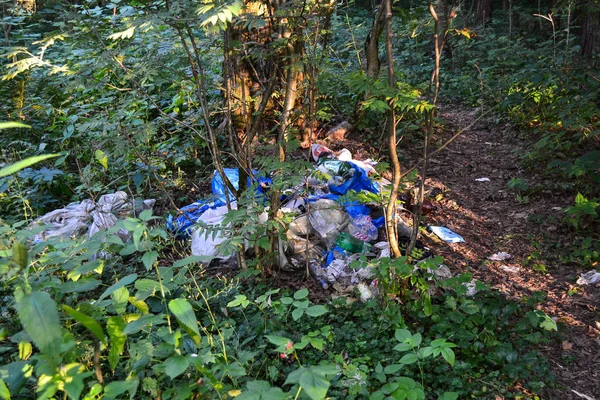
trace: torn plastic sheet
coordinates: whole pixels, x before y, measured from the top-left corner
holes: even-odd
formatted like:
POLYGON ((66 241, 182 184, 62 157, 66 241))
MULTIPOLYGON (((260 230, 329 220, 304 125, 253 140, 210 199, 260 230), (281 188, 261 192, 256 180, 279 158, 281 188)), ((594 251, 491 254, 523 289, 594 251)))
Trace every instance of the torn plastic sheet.
MULTIPOLYGON (((212 193, 216 198, 224 203, 226 202, 225 193, 228 193, 230 199, 235 200, 234 194, 228 189, 226 190, 223 180, 219 173, 215 170, 211 183, 212 193)), ((257 187, 257 193, 264 194, 272 184, 272 179, 261 176, 258 171, 253 170, 253 174, 258 184, 257 187)), ((224 168, 224 172, 226 176, 231 183, 235 190, 239 190, 239 168, 224 168)), ((251 177, 247 177, 247 186, 250 187, 252 183, 251 177)))
POLYGON ((447 228, 439 226, 429 226, 429 229, 441 239, 447 242, 452 243, 456 243, 465 242, 465 240, 459 235, 447 228))
POLYGON ((511 255, 505 252, 498 252, 488 257, 489 260, 494 261, 504 261, 512 257, 511 256, 511 255))
POLYGON ((577 284, 582 285, 589 285, 594 284, 600 282, 600 272, 599 272, 595 270, 591 270, 586 273, 582 274, 578 280, 577 279, 577 284))
MULTIPOLYGON (((225 191, 225 187, 219 173, 215 170, 211 183, 213 197, 207 199, 203 199, 181 208, 183 214, 175 218, 171 215, 167 217, 167 228, 172 231, 182 234, 186 236, 191 234, 191 228, 207 210, 213 210, 226 205, 225 191)), ((271 179, 260 176, 258 171, 252 171, 258 183, 257 192, 263 194, 269 188, 272 183, 271 179)), ((232 184, 235 189, 239 190, 239 169, 235 168, 224 168, 225 174, 232 184)), ((235 196, 228 190, 230 200, 235 202, 235 196)), ((251 186, 251 178, 248 176, 248 186, 251 186)))
POLYGON ((154 199, 142 200, 129 200, 127 193, 118 190, 118 192, 101 196, 97 202, 87 199, 79 203, 71 203, 65 207, 48 213, 34 221, 31 225, 45 225, 46 229, 33 237, 33 241, 37 243, 44 242, 47 238, 54 237, 70 238, 82 236, 86 230, 89 238, 101 230, 105 230, 113 226, 119 218, 124 218, 132 215, 136 215, 145 210, 151 210, 155 203, 154 199))
MULTIPOLYGON (((218 258, 222 260, 228 260, 232 255, 223 255, 219 249, 219 245, 225 240, 227 236, 226 232, 227 228, 221 225, 226 213, 230 210, 225 204, 224 206, 208 209, 198 218, 197 222, 202 224, 203 226, 195 230, 192 235, 191 251, 193 256, 204 256, 218 258)), ((231 202, 231 209, 237 209, 237 202, 231 202)))

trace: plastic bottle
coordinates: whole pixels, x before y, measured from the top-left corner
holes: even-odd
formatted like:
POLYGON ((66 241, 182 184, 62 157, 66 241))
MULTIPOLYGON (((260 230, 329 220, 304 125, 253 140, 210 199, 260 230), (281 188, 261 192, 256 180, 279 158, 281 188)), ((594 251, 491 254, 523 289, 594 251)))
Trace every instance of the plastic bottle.
POLYGON ((362 241, 354 237, 347 232, 341 232, 338 237, 336 243, 339 247, 349 252, 354 253, 360 253, 369 251, 371 246, 369 244, 362 241))

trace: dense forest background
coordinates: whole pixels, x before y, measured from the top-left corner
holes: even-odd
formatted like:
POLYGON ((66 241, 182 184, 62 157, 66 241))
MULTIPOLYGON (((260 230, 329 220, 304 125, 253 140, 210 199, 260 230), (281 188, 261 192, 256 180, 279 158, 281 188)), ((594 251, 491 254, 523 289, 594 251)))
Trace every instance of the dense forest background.
POLYGON ((600 360, 593 348, 600 342, 600 315, 596 279, 599 256, 600 3, 596 0, 457 0, 419 1, 209 0, 109 1, 2 0, 0 122, 3 169, 0 173, 0 296, 0 398, 140 398, 339 399, 591 398, 600 396, 600 360), (381 190, 352 190, 341 198, 342 205, 368 204, 380 211, 390 253, 380 258, 357 257, 351 268, 373 270, 369 296, 360 285, 332 289, 313 276, 307 231, 305 258, 291 268, 282 246, 299 215, 285 211, 287 198, 315 195, 306 177, 314 175, 314 144, 337 150, 350 149, 355 160, 376 160, 370 179, 382 183, 381 190), (123 192, 130 206, 111 226, 81 235, 45 236, 37 218, 72 202, 105 205, 116 198, 101 196, 123 192), (208 197, 229 210, 220 226, 207 228, 213 239, 226 232, 220 251, 233 257, 223 262, 191 254, 189 241, 173 230, 173 220, 185 215, 186 205, 208 197), (464 246, 438 241, 425 227, 435 224, 456 226, 467 240, 464 246), (499 278, 489 271, 507 267, 525 276, 499 278), (510 246, 512 261, 490 257, 510 246), (220 197, 215 200, 215 178, 220 179, 220 197), (452 270, 452 277, 440 278, 440 270, 452 270), (589 285, 581 284, 580 273, 587 273, 589 285), (410 231, 403 235, 397 221, 410 231))

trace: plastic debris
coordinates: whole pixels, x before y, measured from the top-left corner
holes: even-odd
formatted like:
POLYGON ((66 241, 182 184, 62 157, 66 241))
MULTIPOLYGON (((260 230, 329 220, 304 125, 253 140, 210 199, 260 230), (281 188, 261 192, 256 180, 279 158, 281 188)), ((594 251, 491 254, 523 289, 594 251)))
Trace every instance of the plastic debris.
POLYGON ((372 221, 371 217, 367 215, 361 215, 356 218, 352 220, 352 222, 349 226, 349 233, 354 237, 364 242, 373 241, 377 239, 378 235, 378 231, 372 221))
POLYGON ((478 292, 478 290, 476 288, 476 284, 475 280, 470 281, 472 282, 467 282, 463 283, 463 286, 467 288, 467 292, 464 294, 468 297, 472 297, 475 296, 478 292))
POLYGON ((312 226, 320 235, 326 243, 328 247, 332 247, 336 240, 339 233, 345 229, 350 221, 348 216, 340 207, 336 202, 326 199, 322 199, 312 204, 309 216, 309 220, 312 226))
POLYGON ((333 156, 334 152, 325 146, 318 144, 313 144, 311 150, 311 151, 314 161, 318 162, 321 157, 329 157, 333 156))
POLYGON ((484 177, 480 178, 476 178, 475 181, 480 182, 489 182, 490 180, 490 178, 484 177))
MULTIPOLYGON (((202 224, 203 226, 195 230, 192 236, 191 250, 193 256, 204 256, 216 258, 223 260, 229 259, 232 255, 224 255, 220 252, 218 247, 226 238, 226 227, 220 226, 228 210, 228 206, 221 206, 213 209, 208 209, 198 218, 198 222, 202 224)), ((233 202, 230 207, 237 210, 237 202, 233 202)))
POLYGON ((506 265, 502 265, 498 268, 508 273, 518 273, 520 272, 520 268, 518 267, 514 267, 506 265))
POLYGON ((489 260, 496 261, 504 261, 511 258, 511 255, 505 252, 498 252, 488 257, 489 260))
POLYGON ((459 235, 447 228, 439 226, 430 226, 429 229, 441 239, 445 241, 450 243, 454 243, 465 242, 465 240, 459 235))
POLYGON ((600 282, 600 272, 599 272, 595 270, 591 270, 586 273, 582 274, 580 278, 577 280, 577 284, 582 285, 589 285, 594 284, 598 282, 600 282))
POLYGON ((589 396, 572 389, 571 391, 575 394, 581 398, 585 399, 586 400, 597 400, 594 398, 589 396))
POLYGON ((84 234, 87 228, 87 235, 91 237, 101 230, 105 230, 113 226, 118 219, 138 214, 145 210, 151 210, 155 203, 154 199, 140 201, 136 200, 130 200, 125 192, 119 191, 118 192, 101 196, 97 202, 87 199, 79 203, 72 203, 61 209, 54 210, 35 220, 31 225, 45 225, 46 229, 34 236, 33 241, 38 243, 43 242, 48 238, 53 237, 70 238, 79 237, 84 234))

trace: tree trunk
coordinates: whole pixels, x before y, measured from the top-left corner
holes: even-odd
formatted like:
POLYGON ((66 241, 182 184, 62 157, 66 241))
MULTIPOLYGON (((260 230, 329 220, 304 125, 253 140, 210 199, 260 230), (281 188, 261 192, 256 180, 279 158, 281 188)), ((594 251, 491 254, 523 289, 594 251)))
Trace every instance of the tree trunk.
POLYGON ((583 0, 580 5, 580 8, 578 13, 581 21, 581 28, 580 32, 581 36, 581 52, 584 57, 591 60, 593 56, 599 53, 600 47, 600 2, 597 0, 583 0))
POLYGON ((476 25, 484 25, 490 22, 492 17, 492 0, 477 0, 476 19, 476 25))

